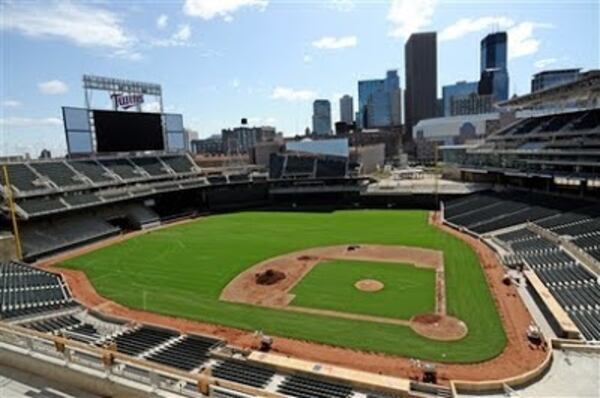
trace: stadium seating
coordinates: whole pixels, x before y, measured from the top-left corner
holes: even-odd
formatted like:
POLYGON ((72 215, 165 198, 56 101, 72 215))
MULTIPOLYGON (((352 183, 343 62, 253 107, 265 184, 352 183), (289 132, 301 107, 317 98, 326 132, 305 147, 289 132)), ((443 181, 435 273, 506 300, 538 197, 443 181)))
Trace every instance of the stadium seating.
POLYGON ((292 155, 287 156, 286 166, 284 171, 284 175, 291 176, 310 176, 314 175, 315 169, 315 164, 316 158, 312 157, 308 157, 292 155))
POLYGON ((87 193, 77 193, 63 196, 63 200, 68 204, 73 207, 80 207, 97 204, 101 202, 100 198, 94 193, 87 193))
POLYGON ((120 229, 109 224, 98 217, 90 216, 75 216, 62 217, 33 224, 29 223, 22 226, 21 231, 21 236, 24 254, 24 258, 34 258, 76 245, 113 235, 119 233, 120 229))
POLYGON ((275 373, 272 369, 247 363, 245 361, 231 360, 226 360, 213 367, 212 371, 212 375, 216 377, 247 385, 258 388, 264 388, 269 382, 275 373))
POLYGON ((79 172, 84 175, 94 183, 99 183, 116 182, 116 181, 106 168, 99 163, 95 160, 80 160, 78 161, 70 161, 69 164, 75 169, 79 172))
POLYGON ((21 192, 45 190, 49 188, 48 185, 43 183, 30 167, 26 164, 8 164, 8 172, 11 185, 21 192))
POLYGON ((141 171, 141 169, 137 168, 129 159, 125 158, 116 158, 114 159, 104 159, 100 160, 101 164, 123 180, 128 180, 140 178, 144 176, 141 171))
MULTIPOLYGON (((525 227, 517 230, 494 236, 495 238, 505 243, 514 254, 508 262, 513 263, 525 263, 532 269, 561 305, 567 312, 587 340, 600 340, 600 326, 596 322, 600 313, 600 286, 597 276, 561 249, 558 245, 539 236, 525 227)), ((580 244, 595 244, 600 241, 595 235, 581 239, 580 244)), ((570 216, 561 219, 565 221, 570 221, 578 218, 570 216)), ((556 225, 556 223, 549 223, 549 225, 556 225)))
POLYGON ((196 171, 195 167, 191 161, 185 156, 161 156, 160 159, 173 170, 177 173, 192 173, 196 171))
POLYGON ((348 159, 340 157, 291 154, 271 154, 269 165, 269 177, 271 180, 304 178, 314 179, 339 178, 345 178, 348 174, 348 159))
POLYGON ((348 163, 346 159, 323 159, 319 158, 317 161, 316 178, 337 177, 344 177, 347 173, 347 169, 348 163))
POLYGON ((116 343, 117 351, 123 353, 134 356, 139 355, 168 341, 180 335, 175 331, 148 326, 142 326, 133 330, 129 330, 111 340, 116 343))
POLYGON ((445 219, 453 224, 465 227, 476 233, 482 234, 529 222, 548 222, 553 223, 565 210, 566 206, 579 207, 586 209, 593 209, 596 205, 590 206, 589 202, 574 200, 565 201, 550 195, 534 194, 515 191, 502 193, 489 192, 473 195, 469 197, 447 202, 444 208, 445 219))
POLYGON ((278 388, 278 392, 290 396, 302 398, 344 398, 349 397, 352 393, 352 388, 347 385, 319 379, 302 375, 293 375, 287 377, 278 388))
POLYGON ((30 308, 37 308, 44 309, 50 307, 63 305, 72 301, 69 291, 64 285, 60 276, 37 269, 23 264, 12 262, 2 262, 0 265, 0 318, 6 318, 26 314, 30 308))
POLYGON ((194 335, 186 335, 175 343, 163 349, 158 351, 147 357, 148 360, 177 368, 189 371, 198 367, 207 360, 210 349, 221 342, 220 340, 194 335))
POLYGON ((24 325, 24 326, 35 330, 41 332, 56 332, 61 330, 70 328, 82 324, 80 320, 71 315, 65 315, 61 316, 49 318, 45 318, 41 320, 32 322, 24 325))
MULTIPOLYGON (((569 179, 597 179, 599 158, 598 153, 600 146, 600 108, 587 110, 571 112, 560 112, 538 116, 531 116, 501 128, 488 136, 482 143, 462 150, 448 149, 457 155, 447 157, 453 166, 464 169, 467 174, 471 174, 474 168, 510 179, 515 178, 520 179, 534 177, 543 178, 552 183, 552 177, 565 177, 569 179)), ((555 180, 559 190, 562 183, 555 180)))
POLYGON ((169 168, 157 157, 151 156, 153 157, 135 157, 131 158, 132 162, 139 167, 145 170, 149 175, 154 176, 160 176, 169 174, 169 168))
POLYGON ((43 215, 57 211, 64 210, 66 207, 64 203, 61 198, 55 197, 50 198, 42 197, 32 198, 23 200, 18 203, 18 206, 30 216, 34 216, 43 215))
POLYGON ((37 171, 37 173, 44 176, 56 185, 60 187, 74 187, 83 185, 87 185, 83 178, 72 169, 68 167, 66 162, 62 161, 55 161, 51 162, 30 162, 31 167, 37 171))

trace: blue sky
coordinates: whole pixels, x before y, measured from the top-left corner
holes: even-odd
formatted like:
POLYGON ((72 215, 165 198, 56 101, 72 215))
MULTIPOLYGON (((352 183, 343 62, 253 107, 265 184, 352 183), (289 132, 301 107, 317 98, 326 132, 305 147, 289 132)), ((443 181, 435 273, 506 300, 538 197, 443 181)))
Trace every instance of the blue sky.
MULTIPOLYGON (((332 99, 334 121, 338 118, 338 97, 347 93, 356 98, 357 80, 383 77, 387 69, 397 69, 404 79, 404 42, 411 32, 434 30, 438 32, 438 87, 460 80, 478 79, 479 42, 485 34, 497 30, 507 30, 509 35, 509 69, 511 95, 528 93, 531 75, 539 70, 565 67, 598 68, 600 64, 600 8, 598 0, 459 1, 427 0, 372 1, 246 0, 110 1, 20 1, 0 0, 0 25, 2 64, 0 87, 0 155, 29 152, 36 157, 42 148, 49 148, 56 154, 64 154, 65 146, 61 115, 61 105, 84 106, 81 75, 91 74, 161 83, 166 111, 183 113, 185 125, 205 137, 219 132, 221 128, 238 125, 240 117, 249 117, 252 124, 271 124, 288 135, 302 132, 310 123, 312 101, 315 97, 332 99)), ((103 108, 109 103, 108 95, 97 91, 92 105, 103 108)))

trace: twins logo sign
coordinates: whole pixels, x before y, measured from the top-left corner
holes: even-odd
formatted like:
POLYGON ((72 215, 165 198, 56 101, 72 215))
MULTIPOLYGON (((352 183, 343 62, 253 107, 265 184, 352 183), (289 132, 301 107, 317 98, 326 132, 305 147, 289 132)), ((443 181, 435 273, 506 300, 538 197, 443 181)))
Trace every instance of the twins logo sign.
POLYGON ((114 103, 116 108, 128 109, 132 107, 143 103, 144 101, 143 95, 139 94, 124 94, 114 93, 110 96, 114 103))

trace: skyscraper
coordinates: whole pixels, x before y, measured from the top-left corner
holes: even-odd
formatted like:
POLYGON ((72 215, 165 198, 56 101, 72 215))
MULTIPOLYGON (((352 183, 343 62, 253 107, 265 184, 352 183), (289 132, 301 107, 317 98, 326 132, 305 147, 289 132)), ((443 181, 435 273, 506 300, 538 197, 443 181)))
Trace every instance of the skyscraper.
POLYGON ((328 135, 332 133, 331 112, 331 105, 329 100, 322 99, 318 99, 313 102, 313 114, 312 118, 313 128, 313 134, 320 135, 328 135))
POLYGON ((340 98, 340 104, 339 102, 340 110, 340 121, 348 124, 352 124, 354 118, 353 101, 353 97, 349 95, 345 95, 340 98))
POLYGON ((362 128, 376 128, 397 126, 401 125, 401 92, 398 75, 396 70, 391 70, 387 72, 385 79, 365 80, 358 82, 359 102, 359 108, 357 114, 357 124, 362 128))
POLYGON ((463 96, 467 96, 474 93, 476 94, 478 91, 478 81, 472 82, 460 81, 451 85, 447 85, 442 87, 443 108, 443 116, 451 116, 451 104, 453 97, 463 96))
POLYGON ((415 33, 410 36, 405 45, 405 66, 406 80, 405 103, 405 140, 411 140, 413 127, 422 119, 431 118, 436 116, 437 99, 437 39, 435 31, 425 33, 415 33))
POLYGON ((502 101, 508 99, 509 91, 509 80, 507 68, 507 32, 498 32, 487 35, 481 42, 481 55, 480 70, 481 76, 478 90, 479 94, 486 95, 492 95, 495 101, 502 101))

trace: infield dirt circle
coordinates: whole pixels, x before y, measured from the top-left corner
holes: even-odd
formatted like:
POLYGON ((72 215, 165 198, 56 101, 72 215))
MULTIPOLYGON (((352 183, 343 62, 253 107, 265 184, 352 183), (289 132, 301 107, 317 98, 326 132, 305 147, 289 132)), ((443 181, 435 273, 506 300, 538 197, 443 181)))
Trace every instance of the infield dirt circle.
POLYGON ((354 286, 359 290, 361 291, 368 292, 376 292, 381 290, 384 288, 384 284, 381 282, 377 280, 371 279, 363 279, 365 280, 360 280, 356 282, 354 286))
POLYGON ((465 337, 468 333, 467 326, 461 320, 447 315, 433 314, 421 314, 411 318, 410 323, 410 327, 416 332, 430 339, 445 341, 450 341, 459 340, 465 337))

